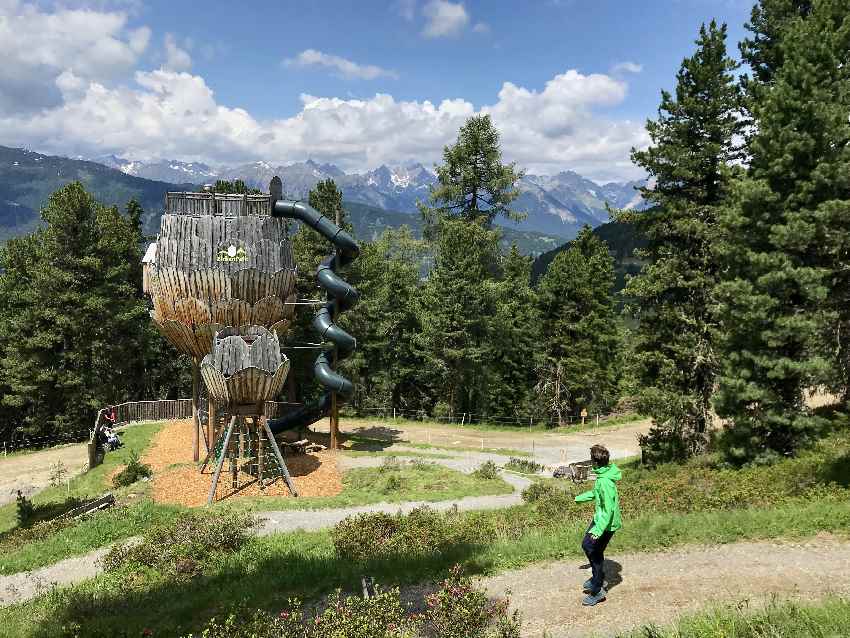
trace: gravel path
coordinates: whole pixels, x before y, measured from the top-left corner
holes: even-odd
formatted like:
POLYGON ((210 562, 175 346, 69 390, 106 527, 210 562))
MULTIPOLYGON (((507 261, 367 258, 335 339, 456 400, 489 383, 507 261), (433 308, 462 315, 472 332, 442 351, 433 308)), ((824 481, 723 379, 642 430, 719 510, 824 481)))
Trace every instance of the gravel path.
POLYGON ((51 477, 57 464, 61 462, 67 473, 66 478, 80 473, 88 463, 87 444, 71 444, 50 448, 45 450, 5 457, 0 456, 0 505, 15 501, 17 491, 20 490, 25 496, 30 497, 50 484, 51 477))
POLYGON ((582 607, 580 586, 589 575, 579 559, 533 565, 483 580, 491 595, 503 595, 510 588, 513 606, 523 612, 523 638, 541 638, 544 634, 552 638, 580 638, 586 636, 612 636, 645 623, 668 624, 684 613, 692 613, 713 604, 728 603, 759 606, 776 597, 780 599, 815 600, 831 595, 850 595, 850 543, 823 534, 803 542, 746 542, 710 547, 694 547, 655 553, 617 554, 616 537, 607 553, 606 569, 610 594, 606 601, 592 608, 582 607))
POLYGON ((63 560, 53 565, 31 571, 10 575, 0 576, 0 606, 4 606, 23 602, 44 593, 54 586, 70 584, 94 577, 102 571, 99 560, 108 553, 110 547, 105 547, 85 555, 63 560))
MULTIPOLYGON (((318 510, 302 510, 263 512, 257 515, 261 522, 257 531, 259 535, 290 532, 298 530, 312 531, 331 527, 346 518, 357 514, 381 512, 393 514, 398 512, 407 513, 419 507, 426 506, 439 511, 444 511, 456 508, 461 511, 505 508, 521 502, 521 492, 531 481, 525 478, 507 473, 502 473, 502 478, 515 488, 512 494, 485 496, 471 496, 455 500, 430 502, 426 501, 408 501, 401 503, 379 503, 345 508, 318 510)), ((447 460, 440 460, 441 464, 447 460)))

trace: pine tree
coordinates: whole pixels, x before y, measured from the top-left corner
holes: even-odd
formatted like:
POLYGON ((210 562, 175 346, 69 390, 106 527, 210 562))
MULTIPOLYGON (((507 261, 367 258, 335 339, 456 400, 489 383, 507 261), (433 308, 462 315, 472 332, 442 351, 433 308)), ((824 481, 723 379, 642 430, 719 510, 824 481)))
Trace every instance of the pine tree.
POLYGON ((718 228, 718 211, 728 194, 729 164, 738 157, 734 136, 740 131, 739 113, 740 99, 733 73, 737 64, 726 55, 726 27, 713 22, 700 28, 695 55, 684 59, 677 75, 675 95, 663 90, 657 120, 646 122, 652 144, 646 151, 633 151, 632 160, 647 171, 655 186, 642 188, 642 196, 655 206, 642 214, 624 213, 619 216, 634 222, 649 241, 639 255, 646 261, 640 273, 628 282, 623 295, 630 300, 627 310, 640 322, 634 332, 633 355, 634 369, 640 389, 639 400, 641 411, 652 416, 654 429, 642 442, 645 452, 653 458, 680 459, 705 450, 711 418, 711 400, 718 366, 711 315, 712 297, 720 269, 712 252, 718 228))
POLYGON ((414 239, 407 227, 397 230, 386 230, 377 241, 362 244, 360 257, 352 264, 351 271, 361 296, 361 301, 353 311, 342 316, 341 323, 345 329, 358 337, 358 348, 351 357, 342 364, 343 373, 349 375, 355 383, 356 393, 352 406, 359 410, 390 407, 402 410, 416 410, 429 407, 429 396, 423 389, 422 369, 423 361, 413 348, 414 337, 422 330, 417 316, 419 285, 418 263, 424 250, 422 242, 414 239))
POLYGON ((522 176, 513 163, 507 165, 502 163, 498 132, 492 123, 489 114, 470 117, 460 130, 455 144, 444 148, 442 165, 436 166, 437 184, 431 188, 430 199, 431 207, 419 202, 419 207, 423 217, 433 230, 434 223, 442 216, 477 222, 489 227, 498 215, 514 220, 521 220, 523 215, 513 210, 510 205, 519 194, 516 184, 522 176))
POLYGON ((494 269, 498 259, 498 234, 477 224, 445 217, 440 221, 435 264, 420 293, 418 311, 422 325, 421 335, 417 335, 416 344, 421 355, 428 363, 428 386, 438 404, 437 412, 449 414, 471 413, 480 414, 486 407, 487 386, 492 373, 491 362, 486 358, 490 319, 494 312, 494 301, 489 282, 496 278, 494 269))
POLYGON ((562 379, 552 392, 564 393, 568 396, 563 400, 571 413, 577 414, 583 409, 605 411, 616 402, 619 376, 619 333, 612 293, 615 277, 613 260, 604 241, 595 236, 589 227, 585 226, 567 250, 558 254, 539 282, 538 291, 540 302, 545 361, 544 370, 557 371, 562 379))
POLYGON ((540 345, 540 321, 537 296, 531 285, 531 258, 522 255, 514 244, 509 253, 501 259, 501 280, 491 283, 495 304, 495 311, 488 330, 489 338, 487 343, 488 357, 492 380, 488 385, 487 414, 503 417, 523 417, 533 411, 534 397, 533 389, 536 379, 537 368, 542 360, 540 345))
POLYGON ((107 208, 97 203, 77 181, 52 194, 41 216, 46 226, 30 236, 10 240, 2 253, 0 295, 8 302, 0 312, 0 340, 5 344, 0 370, 4 386, 2 403, 15 411, 21 428, 32 433, 60 434, 89 427, 98 408, 124 400, 138 383, 138 367, 142 356, 139 335, 148 318, 142 301, 136 297, 132 270, 141 257, 135 230, 115 207, 107 208))
MULTIPOLYGON (((739 462, 793 453, 812 431, 818 421, 804 406, 804 391, 825 377, 831 364, 820 355, 819 337, 825 322, 823 312, 847 307, 847 261, 850 188, 848 166, 848 67, 850 48, 850 22, 843 0, 815 0, 809 17, 793 19, 784 27, 779 45, 782 60, 761 100, 750 105, 758 129, 750 143, 750 170, 736 187, 734 204, 723 215, 725 241, 721 255, 731 275, 720 287, 721 315, 726 333, 724 366, 717 403, 718 413, 734 422, 724 438, 730 460, 739 462)), ((826 323, 836 328, 836 346, 847 326, 836 311, 826 323)))

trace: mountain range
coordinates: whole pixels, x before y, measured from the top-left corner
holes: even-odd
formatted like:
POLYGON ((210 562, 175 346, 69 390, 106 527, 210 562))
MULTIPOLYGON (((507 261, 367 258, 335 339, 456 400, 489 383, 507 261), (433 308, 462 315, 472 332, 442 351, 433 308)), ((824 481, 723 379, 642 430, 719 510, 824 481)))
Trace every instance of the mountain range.
MULTIPOLYGON (((342 190, 345 201, 356 202, 399 213, 418 214, 417 201, 427 201, 430 187, 437 181, 434 171, 417 162, 392 167, 384 165, 363 173, 346 173, 335 165, 317 163, 311 160, 276 166, 269 162, 260 161, 228 167, 214 167, 198 162, 163 161, 149 162, 106 156, 94 160, 133 176, 164 182, 204 184, 220 179, 241 179, 250 186, 265 190, 273 175, 279 175, 283 181, 286 195, 296 198, 305 198, 318 181, 332 178, 342 190)), ((643 209, 645 205, 637 189, 645 183, 638 181, 620 183, 612 182, 600 185, 571 171, 564 171, 552 176, 525 175, 518 184, 520 194, 513 207, 527 215, 524 221, 517 223, 497 219, 499 224, 516 230, 538 232, 566 240, 572 239, 584 224, 595 227, 608 221, 607 207, 643 209)))
MULTIPOLYGON (((214 168, 202 163, 133 161, 112 156, 100 157, 96 161, 44 155, 29 150, 0 146, 0 241, 33 230, 39 223, 39 209, 45 205, 50 194, 68 182, 79 179, 99 201, 123 209, 130 197, 139 200, 146 212, 143 220, 146 233, 157 233, 165 194, 169 191, 194 190, 217 179, 242 179, 252 186, 264 189, 273 175, 281 175, 288 196, 304 199, 319 180, 333 178, 343 191, 345 205, 359 238, 373 240, 385 229, 409 225, 416 236, 421 235, 422 223, 415 204, 419 200, 427 200, 430 186, 435 183, 435 173, 419 163, 396 167, 383 166, 365 173, 346 173, 334 165, 309 161, 278 166, 265 162, 256 162, 228 168, 214 168)), ((584 223, 596 227, 607 219, 606 202, 615 207, 644 208, 636 189, 637 182, 599 185, 574 173, 563 172, 553 176, 525 175, 522 180, 516 208, 528 213, 527 220, 518 224, 503 219, 503 246, 515 243, 524 254, 537 255, 551 251, 573 237, 584 223)))

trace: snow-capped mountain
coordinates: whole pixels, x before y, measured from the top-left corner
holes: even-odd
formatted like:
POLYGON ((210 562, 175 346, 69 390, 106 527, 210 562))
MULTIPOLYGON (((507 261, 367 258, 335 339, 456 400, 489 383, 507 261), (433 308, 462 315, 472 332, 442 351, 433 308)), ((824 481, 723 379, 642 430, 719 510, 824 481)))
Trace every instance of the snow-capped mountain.
MULTIPOLYGON (((94 160, 132 175, 177 183, 192 182, 200 185, 220 179, 241 179, 249 186, 265 190, 273 176, 280 175, 286 195, 304 199, 319 180, 333 179, 342 191, 345 199, 388 210, 417 214, 417 201, 427 202, 431 186, 437 181, 434 171, 417 162, 395 166, 384 165, 364 173, 346 173, 332 164, 321 164, 311 160, 276 166, 270 162, 259 161, 228 167, 211 168, 205 164, 170 161, 147 163, 108 156, 94 160)), ((571 239, 584 224, 594 227, 609 220, 606 203, 612 207, 642 209, 645 205, 636 188, 644 182, 610 183, 600 185, 573 172, 567 171, 549 176, 526 175, 519 182, 520 195, 514 205, 516 210, 526 213, 526 219, 518 224, 504 219, 496 222, 508 227, 545 233, 571 239)))
POLYGON ((96 158, 92 160, 108 167, 116 169, 126 174, 152 180, 176 183, 190 183, 205 184, 218 178, 218 172, 206 164, 199 162, 184 162, 173 160, 165 160, 153 162, 136 161, 120 158, 114 155, 109 155, 96 158))

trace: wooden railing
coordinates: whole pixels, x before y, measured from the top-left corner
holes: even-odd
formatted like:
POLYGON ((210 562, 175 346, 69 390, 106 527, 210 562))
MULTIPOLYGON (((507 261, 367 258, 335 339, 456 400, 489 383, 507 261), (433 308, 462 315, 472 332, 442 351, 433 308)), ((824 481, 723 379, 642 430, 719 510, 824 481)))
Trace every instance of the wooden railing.
MULTIPOLYGON (((192 418, 192 399, 175 399, 173 400, 158 400, 127 402, 103 408, 98 411, 93 428, 90 432, 88 445, 89 463, 89 469, 96 466, 103 460, 99 457, 97 442, 98 431, 110 422, 106 417, 107 413, 114 408, 116 424, 125 424, 133 422, 171 420, 192 418)), ((266 417, 275 418, 284 413, 286 408, 297 407, 301 404, 295 404, 283 402, 266 402, 264 409, 266 417)))
POLYGON ((165 213, 181 215, 219 215, 224 216, 265 215, 270 215, 270 200, 269 195, 259 194, 232 194, 205 192, 168 192, 165 196, 165 213))

